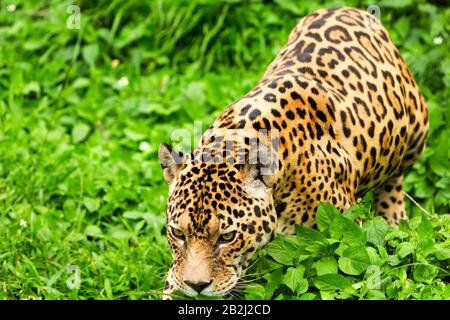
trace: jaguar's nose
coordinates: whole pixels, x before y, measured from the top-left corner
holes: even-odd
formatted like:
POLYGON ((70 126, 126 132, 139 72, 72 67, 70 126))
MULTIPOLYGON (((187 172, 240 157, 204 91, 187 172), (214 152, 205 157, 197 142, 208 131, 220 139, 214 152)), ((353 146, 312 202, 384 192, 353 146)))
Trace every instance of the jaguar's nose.
POLYGON ((212 280, 211 280, 208 282, 201 281, 195 282, 185 280, 184 283, 190 287, 198 293, 200 293, 207 287, 212 283, 212 280))

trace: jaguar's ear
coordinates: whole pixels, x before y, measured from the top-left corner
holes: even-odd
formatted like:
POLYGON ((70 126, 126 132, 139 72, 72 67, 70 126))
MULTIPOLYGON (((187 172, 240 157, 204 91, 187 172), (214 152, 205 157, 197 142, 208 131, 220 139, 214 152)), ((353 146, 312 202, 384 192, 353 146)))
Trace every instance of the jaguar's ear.
POLYGON ((163 171, 164 177, 168 184, 170 185, 175 181, 179 174, 183 166, 183 160, 184 156, 183 153, 173 150, 172 147, 167 144, 162 143, 159 148, 158 155, 159 153, 159 158, 163 171))
POLYGON ((277 178, 278 168, 278 162, 276 153, 270 148, 263 144, 259 144, 258 146, 250 149, 248 158, 243 168, 246 183, 253 188, 264 185, 267 188, 272 188, 275 183, 277 178))

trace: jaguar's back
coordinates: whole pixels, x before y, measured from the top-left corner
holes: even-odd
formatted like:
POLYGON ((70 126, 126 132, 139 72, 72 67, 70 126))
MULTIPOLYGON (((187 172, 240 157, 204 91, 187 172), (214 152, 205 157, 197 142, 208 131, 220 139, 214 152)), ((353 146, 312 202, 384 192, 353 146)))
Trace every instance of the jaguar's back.
MULTIPOLYGON (((262 80, 284 75, 295 66, 299 75, 315 81, 340 94, 350 111, 365 111, 368 117, 372 117, 375 124, 380 123, 382 127, 390 126, 388 121, 393 121, 405 138, 405 154, 403 159, 407 165, 416 160, 423 148, 428 127, 428 118, 425 100, 408 67, 385 29, 377 18, 368 12, 352 8, 320 10, 302 19, 289 36, 288 43, 268 68, 262 80), (366 105, 360 105, 354 100, 365 101, 366 105), (349 102, 346 97, 354 98, 349 102)), ((359 128, 364 129, 362 123, 359 128)))
POLYGON ((392 225, 407 217, 403 207, 403 196, 401 188, 403 170, 417 159, 424 147, 428 128, 428 117, 425 101, 408 67, 386 31, 377 18, 366 11, 350 8, 320 10, 302 19, 290 34, 288 42, 267 69, 260 83, 245 97, 226 110, 214 123, 213 128, 237 128, 278 129, 285 142, 280 148, 279 155, 282 160, 283 177, 276 186, 274 192, 279 203, 289 211, 308 211, 308 217, 300 214, 283 222, 284 230, 294 222, 314 225, 313 212, 318 203, 325 200, 345 209, 369 189, 379 187, 376 199, 378 212, 386 217, 392 225), (338 188, 330 178, 328 197, 315 193, 323 188, 319 182, 304 189, 304 182, 324 174, 320 168, 306 169, 320 158, 335 160, 330 169, 325 168, 328 173, 332 173, 341 186, 334 198, 329 195, 338 188), (296 183, 296 189, 303 190, 301 195, 294 193, 286 194, 284 190, 296 183), (301 198, 302 205, 288 208, 301 198), (310 201, 317 196, 320 200, 310 201), (252 118, 257 112, 262 114, 252 118))

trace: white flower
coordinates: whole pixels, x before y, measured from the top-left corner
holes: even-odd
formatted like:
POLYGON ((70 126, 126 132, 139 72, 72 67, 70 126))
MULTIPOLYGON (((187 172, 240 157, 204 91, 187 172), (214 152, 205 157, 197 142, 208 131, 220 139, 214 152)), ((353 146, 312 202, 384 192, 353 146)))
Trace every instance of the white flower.
POLYGON ((438 36, 434 38, 433 41, 434 44, 438 45, 442 44, 443 40, 444 39, 440 36, 438 36))
POLYGON ((151 146, 148 142, 144 141, 139 144, 139 150, 143 152, 149 152, 151 150, 151 146))
POLYGON ((14 4, 8 4, 7 7, 7 11, 10 12, 14 12, 16 9, 16 5, 14 4))
POLYGON ((27 222, 25 220, 21 219, 20 220, 19 225, 24 228, 27 227, 27 222))
POLYGON ((123 88, 128 86, 129 82, 127 77, 125 76, 121 77, 117 82, 117 86, 120 88, 123 88))

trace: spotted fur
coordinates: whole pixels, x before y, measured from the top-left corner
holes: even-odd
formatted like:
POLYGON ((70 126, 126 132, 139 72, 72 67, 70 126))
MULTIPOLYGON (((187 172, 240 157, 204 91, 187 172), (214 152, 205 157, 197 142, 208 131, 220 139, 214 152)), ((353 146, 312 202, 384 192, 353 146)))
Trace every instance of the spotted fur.
POLYGON ((254 252, 271 240, 276 232, 293 233, 295 223, 315 227, 315 210, 320 202, 328 202, 343 211, 355 203, 356 199, 371 189, 375 189, 376 211, 394 225, 407 218, 403 202, 402 181, 404 170, 418 158, 424 147, 428 128, 428 117, 425 101, 408 67, 382 25, 367 12, 350 8, 320 10, 303 18, 290 34, 288 42, 268 68, 260 82, 245 96, 227 108, 216 120, 204 135, 198 148, 188 155, 178 154, 163 144, 160 149, 160 157, 166 179, 170 186, 167 214, 168 236, 174 259, 168 276, 166 295, 177 289, 191 295, 202 294, 221 295, 230 291, 242 276, 254 252), (265 156, 251 160, 254 143, 266 149, 265 156), (235 239, 225 243, 221 240, 224 234, 235 239), (271 174, 262 174, 262 169, 270 169, 271 174))

